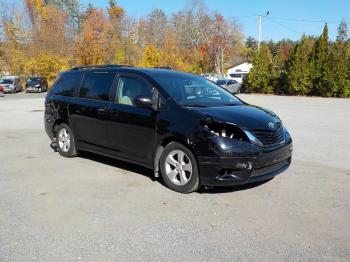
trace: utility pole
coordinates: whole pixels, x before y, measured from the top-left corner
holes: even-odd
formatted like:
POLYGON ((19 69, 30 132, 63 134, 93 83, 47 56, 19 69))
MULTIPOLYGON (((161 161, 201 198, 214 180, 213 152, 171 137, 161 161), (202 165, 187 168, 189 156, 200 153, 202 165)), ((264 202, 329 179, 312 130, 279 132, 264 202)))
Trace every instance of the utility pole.
POLYGON ((258 51, 260 51, 261 37, 262 21, 262 15, 259 15, 259 20, 258 35, 258 51))
MULTIPOLYGON (((261 40, 262 24, 262 17, 264 16, 260 15, 259 16, 259 20, 258 35, 258 53, 260 50, 261 40)), ((264 17, 267 17, 268 16, 270 12, 268 11, 264 17)))

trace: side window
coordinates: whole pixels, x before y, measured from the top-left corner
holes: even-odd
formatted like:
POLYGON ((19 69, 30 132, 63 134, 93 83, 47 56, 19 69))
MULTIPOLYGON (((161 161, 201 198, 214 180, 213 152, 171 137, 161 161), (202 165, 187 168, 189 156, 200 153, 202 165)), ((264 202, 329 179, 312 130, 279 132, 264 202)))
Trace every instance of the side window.
POLYGON ((73 73, 63 73, 59 79, 58 79, 53 88, 53 91, 55 95, 68 96, 70 97, 74 95, 74 92, 75 88, 79 87, 82 77, 82 73, 80 72, 77 72, 73 73))
POLYGON ((118 86, 117 103, 122 104, 129 105, 133 105, 133 103, 134 99, 138 96, 144 96, 149 97, 153 99, 153 93, 150 88, 149 88, 145 82, 139 79, 130 77, 125 77, 123 76, 119 78, 118 86))
POLYGON ((86 73, 79 93, 79 97, 84 98, 99 100, 108 101, 111 88, 115 77, 115 73, 107 72, 95 72, 93 73, 86 73))

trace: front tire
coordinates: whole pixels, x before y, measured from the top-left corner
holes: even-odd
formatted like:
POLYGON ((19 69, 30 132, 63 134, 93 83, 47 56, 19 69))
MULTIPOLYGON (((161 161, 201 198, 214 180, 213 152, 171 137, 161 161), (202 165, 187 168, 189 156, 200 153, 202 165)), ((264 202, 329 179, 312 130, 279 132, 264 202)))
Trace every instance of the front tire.
POLYGON ((58 126, 56 134, 57 144, 57 148, 60 155, 64 157, 70 158, 74 157, 78 155, 78 153, 76 149, 76 145, 74 136, 70 128, 67 124, 62 123, 58 126))
POLYGON ((190 193, 196 191, 200 186, 199 175, 197 163, 195 158, 191 151, 188 148, 181 144, 176 142, 172 142, 166 146, 161 156, 160 161, 160 167, 161 173, 163 180, 167 187, 177 192, 182 193, 190 193))

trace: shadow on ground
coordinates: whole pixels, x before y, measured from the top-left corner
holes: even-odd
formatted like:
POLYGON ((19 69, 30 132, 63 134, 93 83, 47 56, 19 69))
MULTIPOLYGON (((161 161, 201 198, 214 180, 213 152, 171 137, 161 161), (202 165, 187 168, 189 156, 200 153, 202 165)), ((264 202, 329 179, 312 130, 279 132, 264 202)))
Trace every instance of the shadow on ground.
MULTIPOLYGON (((120 169, 123 169, 135 173, 142 175, 150 179, 150 180, 159 182, 163 186, 165 186, 162 179, 154 177, 153 170, 134 164, 96 154, 88 152, 82 152, 79 157, 90 160, 94 161, 120 169)), ((256 187, 260 186, 268 182, 274 178, 268 180, 260 182, 251 183, 246 185, 231 186, 223 187, 203 187, 198 190, 197 194, 214 194, 231 193, 246 190, 252 189, 256 187)), ((54 146, 51 147, 55 150, 54 146)))

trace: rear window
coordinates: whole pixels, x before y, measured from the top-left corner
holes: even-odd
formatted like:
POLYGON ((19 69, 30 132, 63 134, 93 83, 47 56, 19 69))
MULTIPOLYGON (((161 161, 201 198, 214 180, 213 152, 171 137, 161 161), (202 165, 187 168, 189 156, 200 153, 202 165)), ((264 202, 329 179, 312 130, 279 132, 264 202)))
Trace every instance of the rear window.
POLYGON ((79 87, 81 82, 82 76, 82 72, 67 72, 62 74, 55 84, 53 88, 53 91, 55 95, 68 96, 70 97, 74 95, 74 92, 75 88, 79 87))
POLYGON ((113 72, 95 72, 93 73, 86 73, 82 84, 80 89, 79 96, 79 97, 84 98, 99 100, 108 101, 111 88, 115 77, 115 73, 113 72))

